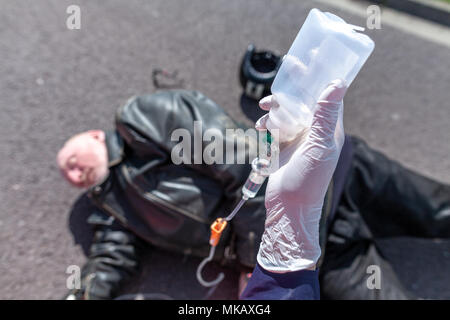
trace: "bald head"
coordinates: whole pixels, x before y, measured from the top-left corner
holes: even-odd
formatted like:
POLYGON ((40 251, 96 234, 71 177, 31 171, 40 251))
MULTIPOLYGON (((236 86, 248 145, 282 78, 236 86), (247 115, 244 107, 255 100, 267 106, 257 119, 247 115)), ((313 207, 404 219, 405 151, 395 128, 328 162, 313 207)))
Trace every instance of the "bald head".
POLYGON ((108 174, 108 161, 107 150, 105 140, 105 133, 100 130, 91 130, 76 135, 69 139, 64 145, 58 153, 57 158, 57 162, 63 176, 73 185, 80 188, 92 186, 101 182, 108 174))

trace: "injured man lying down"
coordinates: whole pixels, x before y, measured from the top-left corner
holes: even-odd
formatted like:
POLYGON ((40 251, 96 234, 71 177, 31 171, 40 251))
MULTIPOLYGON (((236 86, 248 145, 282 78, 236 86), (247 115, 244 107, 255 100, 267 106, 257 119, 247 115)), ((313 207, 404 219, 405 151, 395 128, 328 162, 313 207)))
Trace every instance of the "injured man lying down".
MULTIPOLYGON (((251 165, 247 160, 244 164, 208 163, 194 160, 195 152, 190 153, 183 163, 174 163, 172 153, 180 141, 173 138, 173 131, 184 128, 193 138, 195 134, 194 122, 198 120, 203 131, 213 129, 222 133, 227 143, 237 143, 233 137, 226 134, 227 129, 249 129, 234 120, 217 104, 199 92, 183 90, 168 90, 131 98, 117 110, 115 121, 115 129, 111 131, 91 130, 73 136, 64 144, 57 156, 58 165, 64 178, 75 187, 86 188, 92 207, 87 223, 93 228, 94 234, 87 261, 82 270, 81 288, 70 291, 67 296, 73 299, 114 299, 140 268, 143 253, 156 247, 173 252, 207 258, 209 253, 210 225, 216 218, 227 216, 241 199, 241 190, 251 170, 251 165)), ((321 254, 316 266, 319 270, 321 299, 420 299, 404 287, 390 262, 380 252, 375 240, 382 238, 406 236, 431 239, 450 237, 450 186, 436 182, 410 170, 372 149, 361 139, 347 135, 335 170, 324 199, 319 230, 321 254), (379 291, 367 287, 367 266, 377 265, 382 273, 379 291)), ((264 185, 256 197, 247 201, 225 231, 215 251, 214 260, 245 275, 254 269, 265 222, 264 185)), ((209 146, 204 140, 201 146, 191 146, 203 150, 209 146)), ((246 281, 240 281, 241 287, 236 289, 242 291, 246 281)), ((224 149, 224 159, 228 149, 224 149)))

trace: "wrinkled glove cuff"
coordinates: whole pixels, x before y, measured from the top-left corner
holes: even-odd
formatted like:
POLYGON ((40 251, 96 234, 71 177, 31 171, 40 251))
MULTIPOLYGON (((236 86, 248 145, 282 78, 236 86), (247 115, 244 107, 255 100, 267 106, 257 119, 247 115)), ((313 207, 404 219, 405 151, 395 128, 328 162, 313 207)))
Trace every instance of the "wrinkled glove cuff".
POLYGON ((260 246, 257 257, 258 262, 265 270, 276 273, 284 273, 314 268, 321 254, 319 239, 319 224, 322 210, 321 206, 305 206, 293 208, 288 208, 280 204, 271 208, 267 216, 265 230, 262 237, 260 246))

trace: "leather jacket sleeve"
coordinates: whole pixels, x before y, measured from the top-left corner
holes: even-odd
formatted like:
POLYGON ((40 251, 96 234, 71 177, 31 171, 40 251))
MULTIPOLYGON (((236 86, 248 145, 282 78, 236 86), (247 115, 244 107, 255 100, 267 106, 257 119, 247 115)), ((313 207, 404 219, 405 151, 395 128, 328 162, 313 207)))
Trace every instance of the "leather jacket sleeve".
POLYGON ((88 220, 90 223, 95 225, 95 234, 88 259, 81 272, 81 289, 73 293, 77 299, 95 300, 104 299, 112 299, 117 296, 121 288, 131 277, 137 273, 143 245, 142 241, 130 231, 125 229, 111 217, 99 212, 95 212, 88 220))

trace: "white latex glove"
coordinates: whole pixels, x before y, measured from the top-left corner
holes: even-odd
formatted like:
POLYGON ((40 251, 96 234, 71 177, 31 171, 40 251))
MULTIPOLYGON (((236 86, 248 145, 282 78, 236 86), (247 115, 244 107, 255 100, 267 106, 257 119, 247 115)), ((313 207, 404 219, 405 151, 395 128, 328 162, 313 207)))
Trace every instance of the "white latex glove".
MULTIPOLYGON (((321 95, 312 121, 312 125, 304 135, 285 145, 280 144, 279 169, 270 175, 265 196, 265 205, 267 214, 264 231, 257 258, 259 264, 268 271, 281 273, 306 269, 314 269, 321 252, 319 244, 319 223, 325 194, 337 164, 344 140, 343 117, 343 104, 342 100, 347 89, 343 81, 335 80, 330 85, 321 95)), ((272 95, 260 100, 260 107, 265 110, 279 106, 272 95)), ((266 122, 270 120, 267 113, 256 123, 256 129, 266 129, 266 122)))

